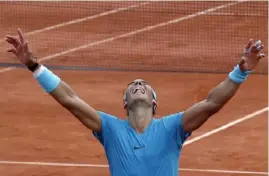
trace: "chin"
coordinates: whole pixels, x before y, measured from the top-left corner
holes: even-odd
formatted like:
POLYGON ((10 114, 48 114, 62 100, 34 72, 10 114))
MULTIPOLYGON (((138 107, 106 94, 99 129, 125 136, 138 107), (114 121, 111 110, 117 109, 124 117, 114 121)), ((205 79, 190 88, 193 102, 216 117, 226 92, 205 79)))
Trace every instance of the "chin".
POLYGON ((149 101, 147 97, 145 96, 136 96, 134 97, 133 97, 131 101, 132 103, 130 104, 141 103, 149 104, 149 101))
POLYGON ((133 101, 138 100, 145 100, 146 101, 147 100, 147 96, 143 94, 137 94, 139 95, 134 95, 132 98, 133 101))

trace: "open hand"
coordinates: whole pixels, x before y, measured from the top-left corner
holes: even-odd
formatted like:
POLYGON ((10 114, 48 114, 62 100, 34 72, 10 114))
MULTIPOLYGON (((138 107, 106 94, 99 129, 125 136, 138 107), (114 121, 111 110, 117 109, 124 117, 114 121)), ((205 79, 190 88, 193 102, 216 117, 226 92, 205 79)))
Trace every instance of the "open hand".
POLYGON ((37 62, 35 58, 32 54, 32 53, 29 49, 28 45, 28 41, 25 41, 25 39, 21 30, 19 29, 18 28, 18 33, 19 37, 18 38, 13 36, 7 35, 6 36, 6 41, 14 46, 14 48, 11 48, 6 51, 11 52, 15 54, 20 61, 20 62, 26 66, 31 66, 37 62))
POLYGON ((244 53, 241 59, 238 64, 239 64, 240 69, 243 71, 250 71, 254 69, 257 65, 260 59, 266 56, 264 55, 266 54, 261 53, 261 51, 264 47, 261 42, 262 41, 258 40, 254 43, 253 39, 250 39, 247 45, 245 46, 244 53))

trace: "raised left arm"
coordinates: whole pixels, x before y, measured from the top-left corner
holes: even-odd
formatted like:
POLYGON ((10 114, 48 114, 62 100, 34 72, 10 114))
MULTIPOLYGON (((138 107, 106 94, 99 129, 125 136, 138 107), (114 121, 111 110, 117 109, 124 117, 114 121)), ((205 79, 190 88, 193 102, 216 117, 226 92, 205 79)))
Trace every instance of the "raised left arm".
POLYGON ((251 39, 246 46, 244 51, 244 55, 238 64, 230 74, 228 78, 222 82, 209 92, 208 96, 202 101, 198 103, 187 109, 184 113, 182 117, 182 126, 186 132, 191 132, 197 129, 203 125, 212 115, 216 113, 234 96, 243 81, 244 82, 250 71, 254 69, 258 62, 265 55, 259 52, 262 50, 263 46, 259 40, 254 44, 251 39))
POLYGON ((206 99, 202 101, 187 109, 183 115, 182 119, 182 123, 183 127, 186 132, 191 132, 197 129, 205 123, 208 119, 210 117, 214 114, 218 112, 230 99, 234 96, 240 85, 240 84, 235 83, 228 78, 226 80, 222 82, 213 89, 208 95, 206 99))

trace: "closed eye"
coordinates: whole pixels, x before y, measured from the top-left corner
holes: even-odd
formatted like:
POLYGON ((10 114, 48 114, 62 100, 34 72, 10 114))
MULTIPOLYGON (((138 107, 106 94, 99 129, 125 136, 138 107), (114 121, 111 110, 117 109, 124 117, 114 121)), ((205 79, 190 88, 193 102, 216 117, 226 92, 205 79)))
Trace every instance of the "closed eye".
MULTIPOLYGON (((141 85, 145 85, 149 84, 145 81, 141 81, 139 82, 143 84, 141 85)), ((134 82, 129 83, 128 86, 132 85, 136 85, 134 84, 138 82, 136 82, 132 81, 134 82)))

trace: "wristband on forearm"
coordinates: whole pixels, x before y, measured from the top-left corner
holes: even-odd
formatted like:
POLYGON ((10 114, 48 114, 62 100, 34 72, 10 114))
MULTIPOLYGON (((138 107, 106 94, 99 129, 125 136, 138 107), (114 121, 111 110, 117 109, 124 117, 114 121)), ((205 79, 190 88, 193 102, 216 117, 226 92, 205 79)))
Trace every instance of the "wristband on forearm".
POLYGON ((49 70, 49 69, 42 65, 40 65, 40 67, 33 72, 33 75, 34 77, 45 91, 48 93, 50 93, 57 88, 61 81, 59 77, 49 70))
POLYGON ((250 73, 252 73, 252 71, 242 71, 239 66, 240 65, 238 65, 234 67, 233 72, 232 70, 229 74, 229 79, 233 81, 234 82, 239 84, 244 82, 250 73))

